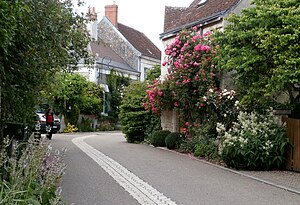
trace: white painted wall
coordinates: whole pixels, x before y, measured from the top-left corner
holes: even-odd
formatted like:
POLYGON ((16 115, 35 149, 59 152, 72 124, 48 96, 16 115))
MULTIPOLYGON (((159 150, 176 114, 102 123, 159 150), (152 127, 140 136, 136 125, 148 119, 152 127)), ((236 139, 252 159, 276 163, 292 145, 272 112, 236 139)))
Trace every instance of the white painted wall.
MULTIPOLYGON (((165 50, 165 48, 173 42, 176 36, 173 36, 173 37, 166 40, 162 40, 164 41, 162 43, 164 48, 163 50, 165 50)), ((167 73, 167 66, 163 66, 161 65, 161 74, 160 79, 162 80, 166 77, 167 73)), ((166 61, 166 56, 164 52, 162 52, 161 61, 162 61, 161 64, 164 62, 166 61)))
POLYGON ((79 65, 79 69, 76 71, 74 71, 74 73, 78 73, 84 76, 85 78, 86 76, 86 79, 92 82, 97 83, 97 69, 93 68, 95 67, 91 68, 88 68, 82 65, 79 65))
POLYGON ((146 57, 142 57, 141 59, 140 68, 141 75, 140 76, 140 81, 144 81, 145 79, 146 73, 145 73, 147 69, 148 69, 148 70, 152 68, 156 65, 160 65, 161 64, 160 60, 155 59, 146 57))

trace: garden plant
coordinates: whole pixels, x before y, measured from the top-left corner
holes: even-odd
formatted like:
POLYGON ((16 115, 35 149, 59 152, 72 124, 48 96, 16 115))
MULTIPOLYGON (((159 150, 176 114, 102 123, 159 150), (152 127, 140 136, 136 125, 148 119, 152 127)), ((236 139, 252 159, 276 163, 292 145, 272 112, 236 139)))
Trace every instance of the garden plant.
POLYGON ((127 142, 133 143, 138 142, 143 142, 145 138, 147 138, 157 126, 160 126, 159 122, 158 117, 153 115, 150 111, 144 109, 143 105, 144 95, 148 85, 144 82, 132 82, 124 91, 124 95, 121 102, 120 108, 120 112, 119 116, 122 126, 122 131, 125 135, 127 142))
POLYGON ((171 132, 167 130, 156 130, 158 131, 154 131, 151 136, 150 143, 155 147, 165 147, 166 145, 165 140, 166 138, 171 132))
POLYGON ((169 149, 175 149, 179 148, 179 147, 183 140, 183 137, 181 133, 177 132, 174 132, 170 133, 170 134, 166 136, 165 141, 166 147, 169 149))
POLYGON ((149 142, 151 134, 156 130, 161 130, 160 119, 159 115, 154 114, 152 110, 145 110, 143 104, 145 100, 145 94, 149 81, 157 80, 159 78, 160 70, 160 66, 158 65, 148 70, 146 80, 145 82, 132 82, 127 88, 125 86, 120 105, 120 109, 119 118, 121 122, 122 126, 122 130, 125 134, 128 142, 141 142, 145 141, 149 142))
POLYGON ((144 105, 145 108, 159 114, 165 110, 169 110, 176 109, 178 113, 178 117, 180 122, 180 126, 184 129, 184 133, 186 134, 188 125, 196 125, 201 122, 206 104, 204 103, 204 97, 209 89, 218 90, 219 88, 219 81, 217 77, 218 70, 214 63, 215 52, 216 46, 210 33, 205 33, 202 37, 197 31, 197 26, 191 30, 186 30, 181 32, 169 46, 165 49, 166 59, 162 66, 167 66, 168 70, 168 73, 161 81, 155 80, 153 84, 148 86, 146 101, 144 105))
POLYGON ((241 14, 232 14, 227 20, 229 23, 222 32, 216 32, 215 39, 219 47, 217 53, 218 63, 224 71, 232 73, 233 81, 239 89, 241 103, 252 109, 261 110, 265 110, 271 106, 277 109, 290 109, 292 118, 300 118, 300 54, 300 47, 299 43, 300 39, 299 26, 300 19, 299 0, 274 0, 254 0, 251 7, 242 10, 241 14))
POLYGON ((61 195, 61 189, 59 186, 66 167, 63 161, 65 150, 52 150, 49 140, 38 139, 37 140, 33 134, 26 143, 11 140, 7 138, 4 139, 2 148, 0 151, 1 162, 0 160, 0 175, 1 179, 0 188, 0 204, 24 204, 48 205, 61 204, 63 201, 61 195))
POLYGON ((243 111, 239 113, 237 122, 234 122, 232 127, 228 131, 222 123, 218 123, 217 130, 221 140, 220 152, 223 160, 227 166, 238 169, 257 170, 266 170, 283 168, 285 160, 285 152, 289 143, 284 126, 279 124, 271 109, 267 114, 259 114, 255 112, 248 113, 243 111))

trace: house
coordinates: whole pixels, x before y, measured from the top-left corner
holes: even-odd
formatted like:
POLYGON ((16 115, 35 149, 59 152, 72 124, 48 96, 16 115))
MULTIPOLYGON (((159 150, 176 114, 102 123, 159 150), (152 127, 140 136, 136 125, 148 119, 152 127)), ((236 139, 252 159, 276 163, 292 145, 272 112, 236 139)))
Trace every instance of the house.
POLYGON ((161 52, 155 45, 146 35, 139 31, 118 22, 118 6, 114 4, 105 6, 105 15, 98 22, 97 14, 94 7, 89 9, 87 15, 90 21, 87 27, 91 37, 90 50, 94 57, 95 61, 93 68, 88 68, 83 65, 79 68, 79 72, 85 76, 91 81, 104 85, 106 88, 106 76, 109 75, 112 69, 118 73, 130 78, 135 81, 144 81, 145 79, 147 70, 151 68, 155 65, 160 64, 161 60, 161 52))
POLYGON ((137 30, 118 22, 118 6, 115 4, 105 6, 105 15, 98 22, 98 16, 94 7, 89 7, 86 17, 90 20, 87 25, 87 29, 91 37, 91 41, 89 45, 89 49, 94 58, 94 65, 91 67, 86 67, 86 65, 82 64, 78 66, 78 71, 75 71, 86 77, 87 79, 100 85, 104 88, 104 94, 105 100, 103 106, 103 115, 106 115, 110 109, 109 102, 105 94, 110 92, 106 83, 106 76, 110 74, 113 69, 116 74, 122 75, 129 78, 133 81, 145 81, 147 70, 152 68, 156 65, 160 64, 161 60, 161 52, 153 42, 143 33, 137 30))
MULTIPOLYGON (((228 23, 225 19, 229 14, 234 13, 240 13, 242 9, 250 6, 250 0, 194 0, 189 6, 185 8, 181 7, 165 7, 164 28, 164 32, 160 34, 160 38, 162 41, 164 47, 167 47, 174 39, 178 33, 184 29, 188 29, 190 28, 197 27, 201 35, 208 31, 218 30, 222 30, 228 23)), ((178 127, 177 116, 176 111, 169 111, 162 114, 161 120, 163 129, 172 131, 173 132, 178 131, 178 127)), ((161 73, 161 80, 167 73, 167 68, 162 66, 161 73)), ((227 76, 223 75, 222 79, 221 86, 225 86, 227 76)), ((162 55, 162 62, 165 58, 164 52, 162 55)))

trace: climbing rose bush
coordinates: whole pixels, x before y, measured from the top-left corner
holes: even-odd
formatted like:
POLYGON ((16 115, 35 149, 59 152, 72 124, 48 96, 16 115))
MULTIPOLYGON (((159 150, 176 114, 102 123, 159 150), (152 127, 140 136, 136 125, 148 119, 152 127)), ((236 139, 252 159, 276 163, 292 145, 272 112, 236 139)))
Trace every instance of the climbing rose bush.
POLYGON ((214 43, 213 38, 210 32, 200 35, 196 27, 192 29, 183 31, 177 35, 173 42, 165 49, 166 58, 162 65, 168 68, 167 74, 160 82, 156 81, 151 85, 149 85, 146 95, 144 105, 146 109, 150 109, 154 112, 159 113, 164 110, 177 108, 181 127, 184 127, 184 131, 186 131, 186 124, 193 123, 200 119, 205 107, 205 103, 201 103, 201 99, 207 92, 210 89, 218 90, 219 86, 218 79, 216 75, 218 71, 214 62, 216 46, 214 43))
POLYGON ((172 95, 175 92, 171 91, 170 85, 171 81, 167 81, 165 80, 161 82, 157 80, 155 80, 153 84, 149 85, 148 84, 148 89, 146 90, 146 94, 145 98, 144 107, 146 110, 150 110, 154 113, 159 115, 164 110, 171 110, 174 108, 173 103, 174 100, 172 95))
POLYGON ((200 103, 205 104, 208 115, 210 115, 214 114, 216 116, 214 117, 216 122, 221 123, 228 129, 231 127, 233 122, 237 120, 237 117, 240 111, 243 111, 244 109, 243 105, 241 105, 237 97, 235 90, 220 89, 216 91, 212 89, 209 89, 205 96, 201 97, 200 103))
POLYGON ((284 163, 284 156, 286 148, 288 144, 288 137, 287 139, 284 126, 279 125, 272 111, 270 111, 267 115, 263 115, 253 112, 252 113, 240 112, 238 116, 237 122, 234 122, 232 127, 228 131, 223 124, 219 123, 217 125, 217 131, 222 143, 221 144, 220 150, 222 158, 227 166, 238 169, 259 170, 265 170, 281 168, 284 163))

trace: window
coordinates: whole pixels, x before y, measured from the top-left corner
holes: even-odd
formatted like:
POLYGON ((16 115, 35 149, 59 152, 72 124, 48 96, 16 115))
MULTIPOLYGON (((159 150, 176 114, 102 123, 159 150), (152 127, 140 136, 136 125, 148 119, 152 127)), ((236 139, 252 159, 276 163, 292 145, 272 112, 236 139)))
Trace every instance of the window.
POLYGON ((144 81, 147 77, 147 73, 149 69, 150 68, 144 67, 144 81))

